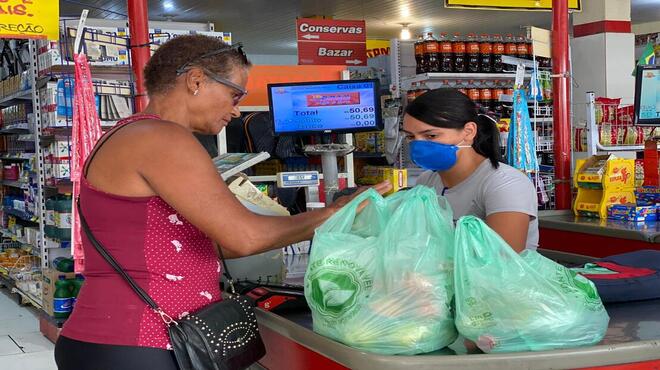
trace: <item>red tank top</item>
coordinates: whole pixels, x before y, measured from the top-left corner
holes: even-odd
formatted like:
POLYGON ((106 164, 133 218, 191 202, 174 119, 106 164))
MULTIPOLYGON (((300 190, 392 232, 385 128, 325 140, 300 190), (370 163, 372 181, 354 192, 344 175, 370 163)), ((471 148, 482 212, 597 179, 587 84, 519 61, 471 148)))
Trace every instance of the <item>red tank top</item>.
MULTIPOLYGON (((80 201, 92 233, 127 272, 156 302, 171 318, 180 318, 210 303, 221 299, 219 286, 221 267, 214 245, 210 239, 158 196, 148 197, 128 197, 107 193, 94 188, 83 173, 81 182, 80 201)), ((82 240, 85 258, 85 280, 71 315, 64 325, 61 334, 69 338, 86 342, 171 349, 166 327, 159 315, 152 311, 98 253, 82 232, 82 240)), ((119 127, 141 120, 159 118, 154 116, 137 115, 118 122, 119 127)), ((118 128, 106 133, 106 137, 114 133, 118 128)), ((96 147, 103 145, 103 138, 96 147)))

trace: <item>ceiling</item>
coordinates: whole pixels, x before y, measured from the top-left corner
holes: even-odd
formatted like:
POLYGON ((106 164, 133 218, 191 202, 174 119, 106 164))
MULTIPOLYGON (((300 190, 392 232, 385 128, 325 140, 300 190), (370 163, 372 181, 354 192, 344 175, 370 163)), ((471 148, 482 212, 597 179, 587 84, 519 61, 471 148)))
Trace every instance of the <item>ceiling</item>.
MULTIPOLYGON (((183 22, 213 22, 217 31, 231 32, 233 40, 243 42, 248 53, 259 54, 296 54, 295 18, 316 15, 332 16, 336 19, 365 19, 368 38, 382 38, 387 39, 397 37, 401 29, 400 23, 410 23, 410 29, 413 35, 430 31, 438 34, 442 32, 481 33, 521 33, 520 26, 530 25, 549 29, 551 25, 551 12, 527 12, 447 9, 442 6, 443 0, 243 0, 227 1, 219 0, 150 0, 149 5, 150 20, 169 20, 183 22)), ((82 9, 90 9, 90 18, 126 19, 126 0, 60 0, 61 16, 79 16, 82 9)), ((660 20, 660 0, 632 0, 632 23, 642 23, 660 20)), ((584 4, 594 0, 582 0, 584 4)))

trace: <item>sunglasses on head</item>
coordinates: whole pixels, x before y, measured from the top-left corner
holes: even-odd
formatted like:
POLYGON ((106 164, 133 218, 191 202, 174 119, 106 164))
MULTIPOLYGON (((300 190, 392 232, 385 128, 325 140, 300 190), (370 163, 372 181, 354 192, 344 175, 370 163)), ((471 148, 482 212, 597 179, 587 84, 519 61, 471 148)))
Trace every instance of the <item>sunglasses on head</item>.
POLYGON ((228 48, 225 48, 208 52, 187 62, 176 70, 177 76, 187 72, 194 67, 199 68, 210 78, 219 83, 229 87, 237 91, 237 92, 233 97, 233 104, 238 105, 243 98, 247 95, 248 91, 242 87, 218 75, 203 67, 194 65, 199 60, 220 54, 231 51, 237 52, 242 58, 243 62, 247 64, 247 57, 242 48, 242 43, 238 43, 228 48))

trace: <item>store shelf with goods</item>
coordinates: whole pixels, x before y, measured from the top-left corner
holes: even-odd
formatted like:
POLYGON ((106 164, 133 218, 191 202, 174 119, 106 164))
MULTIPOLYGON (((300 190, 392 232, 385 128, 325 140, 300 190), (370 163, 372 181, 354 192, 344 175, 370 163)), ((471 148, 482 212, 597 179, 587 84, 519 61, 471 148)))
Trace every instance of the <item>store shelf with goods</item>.
POLYGON ((21 289, 17 286, 14 286, 11 291, 18 294, 22 297, 23 304, 29 303, 30 304, 36 308, 41 309, 43 308, 43 303, 42 299, 39 298, 32 294, 21 289))
MULTIPOLYGON (((103 79, 126 80, 131 80, 133 77, 133 73, 129 65, 112 65, 91 63, 90 67, 92 75, 95 78, 103 79)), ((75 73, 73 62, 69 64, 61 64, 50 67, 50 77, 56 78, 73 76, 75 73)))
POLYGON ((23 152, 25 153, 12 153, 0 154, 0 160, 7 161, 15 161, 32 160, 34 159, 36 154, 28 152, 23 152))
POLYGON ((4 180, 2 180, 2 184, 5 186, 27 190, 29 187, 29 183, 20 181, 4 180))
POLYGON ((26 90, 22 90, 6 96, 0 98, 0 107, 7 107, 16 104, 19 100, 24 102, 32 99, 31 94, 31 88, 26 90))
POLYGON ((10 207, 5 206, 4 208, 3 206, 3 211, 7 214, 14 216, 24 221, 35 223, 39 223, 39 217, 22 210, 17 209, 10 207))
POLYGON ((14 124, 3 126, 0 130, 0 134, 29 134, 30 132, 30 128, 28 124, 29 123, 17 123, 19 124, 14 124))
MULTIPOLYGON (((277 182, 277 178, 276 174, 271 176, 248 176, 248 179, 253 182, 257 183, 272 182, 277 182)), ((349 173, 339 173, 338 176, 340 178, 344 178, 348 179, 350 175, 349 173)), ((323 180, 323 174, 319 174, 319 179, 323 180)))
MULTIPOLYGON (((405 77, 401 77, 401 87, 403 91, 410 90, 413 86, 413 84, 449 81, 455 81, 459 80, 464 81, 514 81, 516 77, 515 73, 423 73, 415 76, 405 77)), ((531 74, 526 74, 524 78, 529 78, 531 74)))

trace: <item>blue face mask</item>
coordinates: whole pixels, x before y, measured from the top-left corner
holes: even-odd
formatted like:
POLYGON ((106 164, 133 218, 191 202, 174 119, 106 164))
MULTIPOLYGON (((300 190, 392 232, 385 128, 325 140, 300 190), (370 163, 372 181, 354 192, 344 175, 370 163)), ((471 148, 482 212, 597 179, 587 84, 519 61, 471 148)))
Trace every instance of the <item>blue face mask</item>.
POLYGON ((411 159, 418 166, 426 170, 439 171, 445 171, 450 169, 456 164, 457 158, 457 152, 460 148, 472 146, 467 145, 449 145, 431 141, 417 140, 409 142, 411 159))

